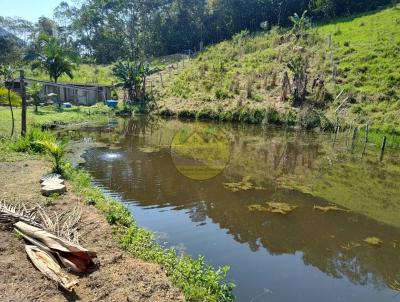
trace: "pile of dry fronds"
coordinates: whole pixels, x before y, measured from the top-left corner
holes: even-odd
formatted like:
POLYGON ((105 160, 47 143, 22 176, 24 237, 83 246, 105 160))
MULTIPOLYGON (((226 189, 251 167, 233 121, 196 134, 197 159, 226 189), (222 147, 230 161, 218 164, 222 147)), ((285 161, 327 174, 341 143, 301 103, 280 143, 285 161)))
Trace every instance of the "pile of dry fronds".
POLYGON ((0 223, 4 225, 9 229, 13 229, 23 237, 26 243, 25 249, 30 259, 37 269, 49 278, 55 281, 65 289, 70 290, 77 284, 77 280, 73 280, 62 270, 62 266, 76 273, 87 273, 94 265, 93 260, 96 256, 96 254, 84 248, 77 243, 79 238, 78 231, 81 214, 81 210, 77 207, 72 211, 68 213, 56 213, 51 216, 40 206, 28 209, 22 205, 13 205, 9 204, 4 201, 0 201, 0 223))

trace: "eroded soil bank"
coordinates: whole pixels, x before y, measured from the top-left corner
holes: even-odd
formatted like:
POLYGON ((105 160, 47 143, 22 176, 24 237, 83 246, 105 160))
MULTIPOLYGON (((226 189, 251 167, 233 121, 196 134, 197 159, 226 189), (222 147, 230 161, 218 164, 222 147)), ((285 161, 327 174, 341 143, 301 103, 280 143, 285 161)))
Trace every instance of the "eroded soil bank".
POLYGON ((80 282, 73 293, 64 292, 35 269, 26 256, 23 240, 17 237, 15 233, 0 229, 0 301, 157 301, 184 301, 185 299, 178 289, 174 287, 160 266, 136 259, 118 248, 112 228, 101 213, 95 207, 86 205, 80 197, 72 193, 71 186, 67 181, 68 192, 63 196, 51 199, 47 199, 40 194, 39 178, 50 170, 49 165, 42 161, 36 160, 26 160, 17 162, 0 162, 0 199, 4 199, 10 202, 20 202, 28 206, 38 204, 42 205, 47 204, 50 212, 56 211, 59 213, 71 211, 78 205, 82 210, 82 214, 80 234, 81 234, 80 243, 87 248, 95 251, 98 255, 96 270, 89 275, 76 276, 80 282))

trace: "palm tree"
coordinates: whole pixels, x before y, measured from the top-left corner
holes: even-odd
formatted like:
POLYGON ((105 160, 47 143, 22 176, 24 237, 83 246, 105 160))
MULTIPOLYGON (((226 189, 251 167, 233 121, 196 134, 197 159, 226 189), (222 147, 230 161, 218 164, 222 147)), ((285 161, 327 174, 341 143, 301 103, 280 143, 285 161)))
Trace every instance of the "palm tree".
POLYGON ((0 66, 0 75, 4 77, 4 80, 5 84, 7 81, 9 84, 7 85, 8 93, 9 108, 10 108, 12 123, 11 134, 10 136, 12 137, 14 133, 15 125, 14 115, 13 110, 11 99, 11 88, 13 88, 14 83, 13 72, 14 74, 14 69, 10 66, 4 67, 6 66, 0 66))
POLYGON ((49 76, 51 80, 57 83, 59 77, 65 74, 72 79, 73 77, 73 71, 75 67, 74 63, 71 62, 72 54, 70 51, 61 46, 60 42, 57 38, 48 36, 42 33, 38 40, 37 49, 32 51, 25 57, 28 59, 33 59, 31 66, 33 70, 38 68, 44 70, 49 76))

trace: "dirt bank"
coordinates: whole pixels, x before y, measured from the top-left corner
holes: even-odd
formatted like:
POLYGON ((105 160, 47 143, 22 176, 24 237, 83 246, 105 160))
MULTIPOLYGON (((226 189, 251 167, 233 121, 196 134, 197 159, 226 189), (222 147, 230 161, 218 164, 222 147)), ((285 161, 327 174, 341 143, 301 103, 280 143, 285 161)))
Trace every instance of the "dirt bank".
MULTIPOLYGON (((91 274, 77 277, 80 281, 74 293, 67 293, 62 291, 33 267, 27 258, 24 249, 23 241, 12 232, 0 230, 0 301, 122 301, 134 301, 171 302, 184 301, 183 295, 171 283, 167 276, 158 265, 147 263, 132 257, 119 249, 113 236, 111 227, 100 212, 92 206, 85 205, 79 197, 75 195, 69 190, 66 195, 53 199, 48 207, 50 211, 64 212, 70 211, 78 204, 82 209, 82 224, 80 244, 98 253, 97 263, 99 267, 91 274)), ((0 162, 0 198, 12 202, 22 202, 26 204, 45 204, 46 198, 41 196, 40 192, 39 177, 49 171, 49 166, 42 161, 29 160, 9 163, 0 162)))

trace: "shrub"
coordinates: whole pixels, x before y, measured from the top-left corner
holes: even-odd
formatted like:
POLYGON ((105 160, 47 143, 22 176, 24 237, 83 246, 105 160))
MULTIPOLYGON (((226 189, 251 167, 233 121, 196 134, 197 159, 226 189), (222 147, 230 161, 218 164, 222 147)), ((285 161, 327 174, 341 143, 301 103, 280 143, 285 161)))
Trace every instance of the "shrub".
POLYGON ((53 163, 53 172, 56 173, 64 174, 63 163, 64 157, 66 153, 66 145, 59 143, 58 143, 51 141, 43 140, 45 141, 38 141, 35 143, 43 147, 46 152, 51 156, 53 163))
POLYGON ((275 108, 269 107, 266 112, 264 121, 262 121, 266 124, 275 125, 282 125, 283 123, 283 121, 280 114, 275 108))
POLYGON ((217 90, 216 88, 215 95, 218 100, 223 100, 231 97, 231 94, 226 89, 222 88, 218 88, 217 90))
POLYGON ((209 108, 207 108, 200 110, 197 114, 197 119, 202 119, 204 120, 209 119, 213 120, 214 119, 218 119, 219 117, 218 113, 213 110, 209 108))
POLYGON ((196 112, 188 110, 182 110, 178 112, 178 116, 179 118, 188 119, 192 119, 196 118, 196 112))
POLYGON ((12 148, 14 150, 18 152, 42 153, 46 152, 45 151, 45 147, 40 144, 38 144, 38 141, 45 141, 54 142, 55 138, 53 134, 49 132, 45 131, 42 131, 36 128, 30 130, 25 137, 20 137, 17 141, 13 143, 12 148))
MULTIPOLYGON (((7 105, 9 104, 8 95, 8 89, 7 89, 4 87, 0 87, 0 105, 7 105)), ((12 106, 20 106, 22 101, 20 95, 13 91, 10 92, 11 98, 11 102, 12 106)))
POLYGON ((304 128, 310 130, 317 128, 321 126, 321 118, 319 113, 313 110, 309 109, 304 109, 301 113, 299 117, 299 123, 303 129, 304 128))
POLYGON ((162 116, 167 117, 171 117, 176 115, 177 114, 170 109, 168 108, 164 108, 160 110, 159 114, 162 116))

